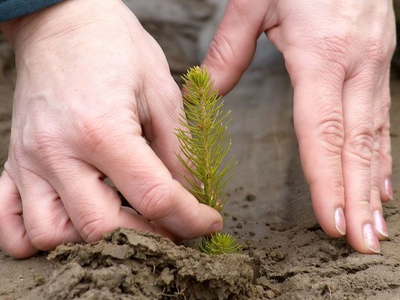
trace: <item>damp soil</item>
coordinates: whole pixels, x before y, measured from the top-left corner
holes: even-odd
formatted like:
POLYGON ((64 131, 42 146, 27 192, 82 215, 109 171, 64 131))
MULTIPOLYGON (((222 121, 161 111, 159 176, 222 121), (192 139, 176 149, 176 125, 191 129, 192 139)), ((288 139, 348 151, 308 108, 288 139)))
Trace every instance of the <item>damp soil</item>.
POLYGON ((257 297, 256 287, 252 285, 253 271, 250 257, 244 254, 212 256, 204 254, 190 247, 178 246, 169 240, 153 234, 126 229, 117 229, 116 231, 106 235, 101 241, 93 244, 73 245, 62 245, 48 255, 48 259, 60 263, 60 267, 45 283, 30 292, 22 299, 168 299, 172 297, 178 299, 245 299, 257 297))
MULTIPOLYGON (((178 246, 167 240, 151 234, 122 229, 106 235, 102 241, 87 245, 63 245, 50 254, 42 253, 29 259, 16 261, 0 251, 0 299, 204 299, 400 299, 400 194, 398 190, 400 183, 400 76, 393 74, 391 84, 392 88, 391 135, 392 140, 394 200, 384 205, 384 214, 388 224, 390 240, 382 242, 381 255, 364 255, 354 252, 343 239, 331 239, 320 228, 313 215, 308 188, 302 174, 292 122, 292 92, 281 55, 270 49, 270 45, 259 45, 263 50, 239 85, 227 98, 226 104, 232 111, 234 122, 230 125, 233 141, 233 152, 239 162, 235 176, 229 187, 229 197, 225 215, 225 230, 237 236, 244 245, 243 255, 210 257, 200 253, 193 248, 194 241, 178 246)), ((0 46, 0 164, 6 160, 11 118, 12 98, 15 81, 15 71, 12 64, 12 53, 9 48, 0 46)))

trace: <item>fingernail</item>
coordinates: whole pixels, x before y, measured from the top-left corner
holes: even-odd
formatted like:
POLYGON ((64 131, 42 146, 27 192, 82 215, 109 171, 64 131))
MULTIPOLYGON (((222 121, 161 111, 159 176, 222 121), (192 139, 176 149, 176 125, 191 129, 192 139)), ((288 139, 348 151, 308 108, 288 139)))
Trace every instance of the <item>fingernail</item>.
POLYGON ((345 235, 346 233, 346 225, 344 213, 343 209, 340 207, 335 210, 334 217, 335 227, 338 232, 342 235, 345 235))
POLYGON ((393 198, 393 192, 392 185, 390 177, 388 177, 387 179, 386 177, 384 184, 386 193, 389 199, 392 200, 393 198))
POLYGON ((375 229, 382 235, 388 238, 389 237, 386 223, 384 219, 380 210, 376 210, 375 212, 374 210, 373 216, 375 229))
POLYGON ((217 222, 213 224, 209 229, 208 234, 216 233, 217 232, 221 231, 222 227, 222 223, 221 222, 217 222))
POLYGON ((367 248, 373 252, 376 253, 380 253, 380 244, 378 238, 377 238, 372 225, 368 223, 363 226, 363 234, 364 242, 367 248))

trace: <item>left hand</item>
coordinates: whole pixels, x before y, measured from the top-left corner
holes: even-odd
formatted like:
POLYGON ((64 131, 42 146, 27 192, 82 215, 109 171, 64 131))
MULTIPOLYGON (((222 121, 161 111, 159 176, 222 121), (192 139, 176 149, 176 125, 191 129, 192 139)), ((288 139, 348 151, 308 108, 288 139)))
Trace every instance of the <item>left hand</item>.
POLYGON ((392 1, 359 0, 312 0, 308 1, 292 0, 230 0, 224 16, 204 61, 214 78, 216 85, 223 95, 233 88, 250 64, 254 55, 257 38, 264 32, 282 53, 294 88, 294 120, 304 172, 310 186, 315 215, 324 231, 332 237, 346 236, 349 243, 354 249, 362 253, 376 253, 380 251, 379 240, 387 238, 387 227, 383 218, 381 201, 387 201, 392 198, 389 123, 390 94, 389 89, 389 65, 395 46, 395 31, 392 1))

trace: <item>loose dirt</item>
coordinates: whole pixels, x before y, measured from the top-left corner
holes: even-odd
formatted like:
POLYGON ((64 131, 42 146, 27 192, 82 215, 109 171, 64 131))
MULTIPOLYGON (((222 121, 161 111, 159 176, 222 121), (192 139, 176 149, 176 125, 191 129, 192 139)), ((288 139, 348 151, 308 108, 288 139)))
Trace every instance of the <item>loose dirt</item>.
MULTIPOLYGON (((239 162, 235 176, 230 186, 225 228, 227 232, 237 235, 244 244, 244 255, 228 257, 207 257, 188 247, 176 246, 164 239, 148 234, 138 233, 122 229, 106 236, 103 241, 92 245, 62 246, 50 255, 47 261, 45 253, 26 260, 15 261, 0 251, 0 299, 70 299, 77 296, 86 299, 153 299, 174 297, 184 299, 269 299, 400 299, 400 196, 398 190, 400 183, 400 79, 395 73, 392 77, 392 140, 394 201, 384 205, 384 212, 389 228, 390 239, 382 243, 382 253, 378 255, 362 255, 353 251, 343 239, 335 240, 326 236, 317 223, 313 215, 308 187, 303 178, 291 119, 292 93, 281 56, 265 44, 260 46, 263 51, 236 89, 226 99, 228 108, 232 109, 234 121, 230 127, 233 140, 232 150, 239 162)), ((4 162, 7 152, 11 115, 11 102, 15 80, 15 71, 12 65, 12 52, 5 46, 0 51, 0 159, 4 162)))
POLYGON ((59 247, 48 256, 50 260, 66 263, 46 283, 30 292, 24 299, 165 299, 172 297, 179 299, 241 299, 255 296, 255 289, 251 284, 253 273, 251 261, 247 254, 212 256, 203 254, 191 248, 183 246, 177 246, 169 240, 148 233, 138 232, 127 229, 119 229, 114 232, 106 235, 102 241, 88 245, 67 245, 59 247))

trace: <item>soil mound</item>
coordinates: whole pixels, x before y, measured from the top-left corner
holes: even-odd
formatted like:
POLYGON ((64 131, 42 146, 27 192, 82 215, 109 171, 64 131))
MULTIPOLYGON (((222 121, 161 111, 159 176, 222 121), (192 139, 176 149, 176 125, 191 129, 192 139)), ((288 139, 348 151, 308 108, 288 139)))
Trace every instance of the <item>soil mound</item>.
POLYGON ((167 299, 172 297, 178 299, 255 299, 255 287, 250 284, 253 278, 253 270, 250 257, 244 254, 209 256, 184 246, 178 246, 168 240, 157 235, 125 229, 118 229, 112 233, 108 234, 99 243, 76 245, 69 244, 60 246, 49 255, 49 259, 57 261, 64 265, 48 280, 42 285, 34 289, 26 297, 26 299, 167 299))

